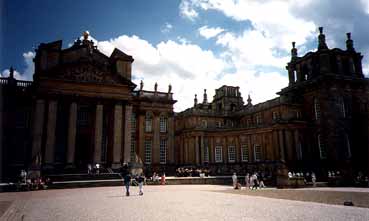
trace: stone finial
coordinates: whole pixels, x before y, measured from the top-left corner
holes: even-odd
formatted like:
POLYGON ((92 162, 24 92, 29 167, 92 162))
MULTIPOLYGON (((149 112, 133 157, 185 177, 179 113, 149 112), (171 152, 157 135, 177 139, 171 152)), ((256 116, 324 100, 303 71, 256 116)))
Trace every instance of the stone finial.
POLYGON ((196 106, 198 101, 197 98, 197 94, 195 94, 194 102, 194 106, 196 106))
POLYGON ((203 102, 205 104, 207 104, 208 103, 207 98, 207 94, 206 89, 204 89, 203 102))
POLYGON ((84 31, 82 35, 83 35, 83 39, 86 40, 88 40, 89 35, 90 35, 89 31, 85 30, 87 31, 84 31))
POLYGON ((247 103, 248 105, 252 105, 252 100, 250 96, 250 93, 248 96, 247 103))
POLYGON ((295 46, 295 42, 292 42, 291 56, 291 60, 297 58, 298 55, 297 50, 295 46))
POLYGON ((172 87, 170 83, 168 86, 168 93, 171 93, 172 89, 172 87))
POLYGON ((144 84, 142 80, 141 79, 140 86, 140 90, 144 90, 143 89, 144 84))
POLYGON ((346 50, 349 51, 355 51, 354 46, 353 40, 351 38, 351 33, 346 33, 347 37, 346 44, 346 50))
POLYGON ((320 33, 318 37, 318 50, 327 49, 328 49, 328 47, 326 43, 325 36, 323 33, 323 27, 319 27, 319 33, 320 33))
POLYGON ((154 91, 157 92, 157 88, 158 86, 157 81, 154 86, 154 91))
POLYGON ((11 66, 9 70, 9 78, 12 78, 13 80, 14 76, 14 70, 12 66, 11 66))

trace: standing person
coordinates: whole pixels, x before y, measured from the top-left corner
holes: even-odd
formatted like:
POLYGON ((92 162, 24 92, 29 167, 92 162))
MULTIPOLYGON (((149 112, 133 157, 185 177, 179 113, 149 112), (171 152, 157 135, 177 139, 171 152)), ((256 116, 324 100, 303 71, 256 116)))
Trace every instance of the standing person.
POLYGON ((234 171, 232 178, 233 184, 233 188, 236 189, 237 183, 237 176, 235 172, 234 171))
POLYGON ((250 177, 248 172, 245 177, 245 185, 246 189, 249 189, 250 187, 250 177))
POLYGON ((313 187, 316 187, 316 177, 314 172, 312 172, 311 177, 313 185, 313 187))
POLYGON ((255 187, 256 191, 258 187, 258 178, 255 172, 252 177, 253 182, 252 191, 255 187))
POLYGON ((142 197, 143 193, 143 186, 145 178, 142 172, 137 178, 137 180, 139 187, 139 195, 141 195, 142 197))

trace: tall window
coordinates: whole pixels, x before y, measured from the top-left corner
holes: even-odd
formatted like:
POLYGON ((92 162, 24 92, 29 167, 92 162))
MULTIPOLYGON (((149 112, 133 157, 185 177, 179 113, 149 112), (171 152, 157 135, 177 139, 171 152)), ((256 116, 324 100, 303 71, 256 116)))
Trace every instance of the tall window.
POLYGON ((320 106, 319 102, 317 98, 314 98, 314 106, 315 118, 316 120, 320 120, 320 106))
POLYGON ((318 144, 320 156, 320 159, 326 159, 327 157, 327 153, 326 148, 323 141, 322 142, 322 138, 320 134, 317 137, 318 144))
POLYGON ((274 111, 272 114, 273 120, 275 120, 279 119, 279 113, 274 111))
POLYGON ((215 162, 222 162, 222 146, 215 146, 215 162))
POLYGON ((151 132, 152 130, 152 115, 150 113, 146 113, 145 120, 145 132, 151 132))
POLYGON ((204 162, 208 163, 209 161, 209 150, 208 146, 205 146, 204 149, 204 162))
POLYGON ((249 149, 247 144, 241 144, 241 161, 243 162, 247 162, 249 159, 249 149))
POLYGON ((167 121, 168 121, 166 116, 160 116, 160 132, 164 133, 167 132, 167 121))
POLYGON ((254 161, 260 161, 261 159, 261 146, 259 144, 255 144, 254 147, 254 161))
POLYGON ((133 134, 136 130, 136 117, 135 113, 132 113, 131 118, 131 131, 133 134))
POLYGON ((302 147, 301 142, 298 142, 296 147, 297 157, 298 160, 302 160, 302 147))
POLYGON ((228 162, 235 162, 236 158, 236 153, 235 146, 231 145, 233 146, 229 146, 228 149, 228 162))
POLYGON ((247 119, 246 124, 247 127, 250 127, 251 125, 251 119, 247 119))
POLYGON ((150 139, 146 139, 144 143, 145 149, 145 164, 149 164, 151 163, 152 147, 152 141, 150 139))
POLYGON ((166 164, 167 154, 167 140, 165 139, 161 139, 160 142, 160 164, 166 164))
POLYGON ((352 156, 351 149, 350 141, 349 138, 347 134, 346 133, 344 137, 345 137, 346 154, 346 156, 349 160, 352 156))
POLYGON ((341 108, 340 107, 342 114, 343 118, 347 117, 346 116, 346 112, 345 101, 341 96, 340 102, 340 106, 341 108))
POLYGON ((130 154, 130 158, 131 162, 135 162, 136 158, 136 145, 135 134, 132 133, 131 138, 131 145, 130 154))
POLYGON ((259 125, 263 122, 262 121, 261 114, 257 114, 256 117, 256 124, 259 125))

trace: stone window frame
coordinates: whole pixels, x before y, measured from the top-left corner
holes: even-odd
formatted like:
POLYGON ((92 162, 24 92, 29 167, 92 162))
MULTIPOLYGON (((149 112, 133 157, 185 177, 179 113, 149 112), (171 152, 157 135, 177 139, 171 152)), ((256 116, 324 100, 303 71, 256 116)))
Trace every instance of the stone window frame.
POLYGON ((259 144, 254 144, 254 161, 257 162, 261 161, 262 156, 261 145, 259 144))
POLYGON ((321 115, 320 104, 318 98, 315 97, 313 101, 314 105, 313 103, 314 107, 314 112, 315 120, 320 120, 321 115))
POLYGON ((261 125, 262 123, 262 118, 261 113, 259 113, 255 115, 256 121, 256 125, 261 125))
POLYGON ((145 164, 151 164, 152 160, 152 139, 146 138, 144 142, 145 156, 144 161, 145 159, 145 164))
POLYGON ((145 116, 145 132, 149 133, 152 132, 153 128, 153 113, 151 112, 147 112, 145 116))
POLYGON ((208 126, 207 121, 208 120, 202 120, 202 126, 203 128, 207 128, 207 124, 208 126))
POLYGON ((214 149, 214 157, 215 157, 214 159, 216 163, 221 163, 223 162, 222 147, 221 145, 216 145, 214 149))
POLYGON ((228 162, 232 163, 236 162, 236 146, 234 145, 229 145, 228 148, 228 162))
POLYGON ((241 144, 241 161, 244 162, 248 162, 249 160, 249 148, 248 144, 244 143, 245 144, 241 144))
POLYGON ((278 120, 279 118, 279 112, 277 111, 273 111, 272 114, 272 119, 274 120, 278 120))
POLYGON ((167 118, 166 114, 161 114, 159 118, 159 129, 160 133, 167 133, 168 131, 168 116, 167 118))
POLYGON ((160 141, 159 156, 160 164, 166 164, 167 160, 167 154, 168 140, 165 138, 161 138, 160 141))
POLYGON ((327 152, 326 147, 322 141, 322 139, 321 134, 318 134, 317 136, 317 140, 319 151, 319 155, 320 159, 327 159, 327 152))

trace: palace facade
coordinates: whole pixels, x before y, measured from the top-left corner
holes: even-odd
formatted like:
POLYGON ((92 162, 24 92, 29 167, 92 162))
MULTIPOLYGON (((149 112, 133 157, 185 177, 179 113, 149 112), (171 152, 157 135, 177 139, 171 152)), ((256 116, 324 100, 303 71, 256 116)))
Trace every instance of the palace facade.
POLYGON ((0 178, 9 178, 19 174, 20 169, 50 173, 62 173, 86 170, 87 164, 98 163, 104 168, 117 169, 124 163, 143 166, 147 170, 165 170, 170 172, 179 166, 209 167, 214 173, 227 174, 237 171, 262 171, 273 176, 278 166, 282 164, 295 171, 313 171, 322 177, 330 170, 339 170, 350 176, 359 171, 368 172, 369 140, 369 105, 369 80, 363 76, 361 61, 363 56, 355 51, 350 34, 347 34, 346 49, 328 49, 322 28, 320 28, 317 51, 299 57, 294 42, 291 52, 291 61, 286 65, 290 84, 278 92, 278 98, 254 105, 249 95, 245 105, 239 87, 225 86, 217 89, 212 101, 208 100, 205 89, 202 102, 195 97, 193 107, 179 113, 173 113, 174 100, 170 84, 166 92, 157 91, 157 83, 152 91, 144 90, 143 82, 137 87, 132 81, 132 57, 117 49, 108 57, 100 52, 85 32, 83 40, 77 40, 70 48, 62 49, 62 41, 41 44, 36 51, 34 81, 21 81, 14 78, 12 69, 9 77, 0 79, 2 98, 0 119, 2 137, 0 149, 0 178))

